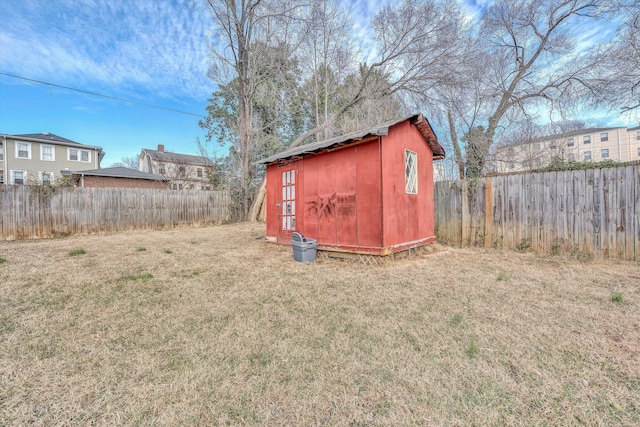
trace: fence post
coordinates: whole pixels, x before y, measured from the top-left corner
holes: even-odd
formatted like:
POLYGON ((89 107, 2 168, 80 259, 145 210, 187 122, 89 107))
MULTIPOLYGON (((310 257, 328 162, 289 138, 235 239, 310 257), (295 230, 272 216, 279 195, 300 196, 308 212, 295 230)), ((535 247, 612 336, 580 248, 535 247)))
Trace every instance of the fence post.
POLYGON ((469 244, 470 224, 470 217, 468 195, 468 182, 464 179, 461 184, 461 244, 465 245, 469 244))
POLYGON ((489 178, 485 178, 485 218, 484 247, 490 247, 492 243, 493 227, 493 206, 492 183, 489 178))

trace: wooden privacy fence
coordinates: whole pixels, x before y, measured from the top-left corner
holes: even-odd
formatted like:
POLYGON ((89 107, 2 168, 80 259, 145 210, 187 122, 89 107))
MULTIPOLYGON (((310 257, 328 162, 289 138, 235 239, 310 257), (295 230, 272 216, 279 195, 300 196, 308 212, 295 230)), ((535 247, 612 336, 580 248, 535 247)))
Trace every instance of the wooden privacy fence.
POLYGON ((15 239, 69 235, 79 233, 110 232, 134 229, 174 227, 180 225, 201 225, 228 221, 230 198, 227 192, 217 191, 181 191, 127 188, 83 188, 61 187, 54 190, 32 189, 27 186, 0 186, 0 239, 15 239))
POLYGON ((492 177, 480 180, 435 182, 435 219, 436 235, 440 241, 452 244, 504 247, 523 250, 530 248, 540 253, 553 253, 566 252, 599 257, 640 261, 640 165, 626 167, 557 172, 532 173, 492 177))

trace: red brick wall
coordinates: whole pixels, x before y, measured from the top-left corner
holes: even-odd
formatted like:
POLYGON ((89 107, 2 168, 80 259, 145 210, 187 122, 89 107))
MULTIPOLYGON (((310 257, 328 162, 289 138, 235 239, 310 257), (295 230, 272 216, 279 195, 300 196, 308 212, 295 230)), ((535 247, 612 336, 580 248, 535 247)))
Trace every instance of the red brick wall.
MULTIPOLYGON (((84 187, 104 187, 133 188, 163 189, 167 189, 167 183, 162 181, 155 181, 142 179, 124 178, 93 176, 84 176, 84 187)), ((82 186, 82 181, 78 182, 78 186, 82 186)))

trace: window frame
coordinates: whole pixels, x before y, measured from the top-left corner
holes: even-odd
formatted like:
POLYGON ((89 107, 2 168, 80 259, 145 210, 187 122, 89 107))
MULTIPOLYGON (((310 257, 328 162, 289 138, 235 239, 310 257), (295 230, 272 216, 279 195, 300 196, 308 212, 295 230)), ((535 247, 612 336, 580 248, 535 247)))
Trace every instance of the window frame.
POLYGON ((45 184, 48 185, 53 185, 55 178, 55 174, 54 172, 46 171, 39 171, 38 174, 38 180, 41 184, 45 185, 44 179, 44 175, 49 176, 49 182, 45 184))
POLYGON ((55 160, 55 146, 46 144, 41 144, 40 147, 40 159, 41 161, 45 161, 54 162, 55 160), (51 159, 45 159, 44 156, 44 148, 51 148, 51 159))
POLYGON ((198 178, 202 178, 204 177, 204 173, 203 168, 197 168, 197 172, 196 170, 197 176, 198 178))
POLYGON ((609 158, 609 150, 608 148, 605 148, 601 149, 601 158, 609 158))
POLYGON ((15 155, 16 159, 31 160, 32 158, 32 144, 27 142, 16 141, 15 146, 15 155), (27 153, 27 157, 23 157, 19 155, 22 150, 20 150, 20 145, 25 145, 27 149, 26 151, 27 153))
POLYGON ((592 154, 590 150, 586 151, 584 151, 583 155, 584 161, 591 161, 593 159, 592 154))
POLYGON ((0 161, 4 161, 4 147, 1 143, 0 146, 0 161))
POLYGON ((418 158, 417 153, 406 148, 404 150, 404 162, 405 180, 405 193, 408 194, 415 195, 419 194, 418 181, 418 158), (409 174, 413 175, 413 184, 410 188, 411 182, 409 174), (411 164, 408 163, 411 161, 411 164))
POLYGON ((68 147, 70 148, 67 148, 67 160, 70 161, 78 162, 83 163, 91 163, 91 152, 92 151, 79 148, 68 147), (87 156, 87 160, 82 160, 82 152, 86 152, 87 156), (72 151, 76 151, 76 159, 72 159, 71 156, 72 151))
POLYGON ((583 144, 590 144, 591 142, 591 140, 590 135, 586 135, 584 136, 583 137, 583 144))
POLYGON ((13 185, 26 185, 27 181, 27 171, 25 170, 11 170, 10 173, 10 183, 13 185), (24 182, 16 184, 15 181, 15 174, 17 173, 21 173, 22 175, 22 181, 24 182))
POLYGON ((572 162, 570 161, 575 161, 575 154, 573 153, 568 153, 567 157, 567 161, 572 162))
POLYGON ((600 140, 601 142, 605 142, 608 141, 608 132, 601 132, 600 135, 600 140))
POLYGON ((566 141, 567 146, 570 147, 574 146, 574 139, 572 136, 571 138, 567 138, 566 141))

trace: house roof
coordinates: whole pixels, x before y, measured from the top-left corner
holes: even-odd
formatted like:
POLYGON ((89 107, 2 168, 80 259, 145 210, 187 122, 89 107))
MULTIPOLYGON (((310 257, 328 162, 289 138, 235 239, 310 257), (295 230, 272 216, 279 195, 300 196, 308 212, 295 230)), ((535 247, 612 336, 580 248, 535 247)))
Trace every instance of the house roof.
POLYGON ((619 129, 627 129, 624 127, 609 127, 607 128, 589 128, 571 131, 563 133, 548 135, 549 136, 538 137, 507 144, 501 145, 496 148, 503 148, 514 147, 522 145, 527 145, 533 143, 546 141, 550 141, 555 139, 559 140, 580 135, 584 135, 597 133, 619 129))
POLYGON ((174 163, 196 165, 213 166, 213 162, 208 158, 204 156, 200 156, 184 154, 169 152, 147 149, 142 149, 142 152, 147 154, 154 161, 174 163))
POLYGON ((48 132, 44 132, 42 133, 24 134, 8 135, 4 135, 7 137, 24 140, 33 141, 54 143, 62 145, 79 147, 80 148, 89 148, 102 150, 102 147, 96 146, 92 146, 79 143, 59 136, 48 132))
POLYGON ((256 164, 266 164, 289 158, 298 157, 334 148, 360 140, 370 136, 381 136, 388 135, 389 128, 393 126, 408 120, 417 127, 420 132, 433 151, 434 160, 445 159, 445 151, 438 142, 435 133, 426 118, 420 113, 418 113, 368 128, 325 140, 295 147, 256 162, 256 164))
POLYGON ((92 176, 139 179, 158 181, 170 181, 171 179, 166 177, 123 167, 112 167, 110 168, 96 169, 80 171, 62 171, 63 175, 92 176))

